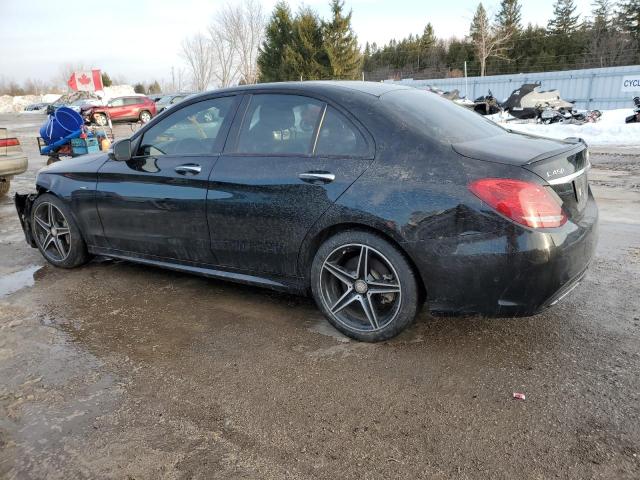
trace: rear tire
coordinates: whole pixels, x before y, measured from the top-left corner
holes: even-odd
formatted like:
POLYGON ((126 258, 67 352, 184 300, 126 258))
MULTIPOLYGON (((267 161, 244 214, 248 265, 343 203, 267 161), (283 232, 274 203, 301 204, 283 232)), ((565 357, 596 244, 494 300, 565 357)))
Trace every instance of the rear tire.
POLYGON ((4 195, 8 194, 10 187, 10 180, 8 179, 0 179, 0 196, 4 196, 4 195))
POLYGON ((311 267, 311 289, 317 305, 332 325, 347 336, 361 341, 372 342, 384 341, 398 335, 415 319, 420 305, 420 293, 415 275, 408 261, 398 249, 379 235, 359 230, 348 230, 326 240, 317 251, 311 267))
POLYGON ((70 210, 61 200, 52 194, 47 193, 38 197, 32 206, 31 223, 34 236, 37 246, 43 256, 49 263, 62 268, 73 268, 87 263, 90 257, 78 226, 74 220, 70 210))

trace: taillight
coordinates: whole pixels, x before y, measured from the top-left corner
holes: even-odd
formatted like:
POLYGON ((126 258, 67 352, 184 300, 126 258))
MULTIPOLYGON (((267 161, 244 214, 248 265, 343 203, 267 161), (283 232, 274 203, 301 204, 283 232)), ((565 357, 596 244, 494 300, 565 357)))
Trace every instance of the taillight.
POLYGON ((561 200, 555 196, 544 187, 533 183, 514 179, 486 178, 472 182, 469 186, 470 191, 500 213, 516 222, 532 228, 553 227, 561 226, 568 220, 561 206, 561 200))
POLYGON ((4 139, 0 139, 0 147, 6 147, 19 146, 20 144, 19 140, 16 138, 8 138, 4 139))

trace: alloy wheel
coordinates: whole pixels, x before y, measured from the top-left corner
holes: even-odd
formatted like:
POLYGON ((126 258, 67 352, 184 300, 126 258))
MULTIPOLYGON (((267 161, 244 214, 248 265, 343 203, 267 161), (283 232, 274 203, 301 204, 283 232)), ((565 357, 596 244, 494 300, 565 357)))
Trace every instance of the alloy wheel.
POLYGON ((151 119, 151 115, 147 112, 142 112, 140 116, 140 120, 144 123, 146 123, 150 121, 151 119))
POLYGON ((37 242, 44 254, 54 261, 59 262, 63 261, 68 257, 71 250, 71 244, 69 224, 63 213, 54 205, 48 202, 44 202, 38 205, 34 213, 35 226, 34 230, 37 242))
POLYGON ((361 244, 348 244, 335 249, 324 261, 319 279, 322 302, 335 320, 350 330, 362 332, 375 332, 383 329, 395 319, 400 309, 402 297, 402 290, 396 270, 388 259, 379 251, 369 246, 361 244))
POLYGON ((95 123, 100 126, 106 126, 108 122, 106 116, 102 114, 98 114, 94 116, 95 122, 95 123))

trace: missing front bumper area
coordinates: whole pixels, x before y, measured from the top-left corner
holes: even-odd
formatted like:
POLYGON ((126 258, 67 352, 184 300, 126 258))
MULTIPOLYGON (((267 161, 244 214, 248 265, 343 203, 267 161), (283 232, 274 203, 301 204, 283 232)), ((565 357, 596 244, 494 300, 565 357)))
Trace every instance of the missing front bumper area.
POLYGON ((27 243, 33 248, 37 248, 33 234, 31 222, 31 211, 33 203, 37 197, 37 194, 26 194, 22 195, 16 193, 14 197, 14 201, 18 215, 27 243))

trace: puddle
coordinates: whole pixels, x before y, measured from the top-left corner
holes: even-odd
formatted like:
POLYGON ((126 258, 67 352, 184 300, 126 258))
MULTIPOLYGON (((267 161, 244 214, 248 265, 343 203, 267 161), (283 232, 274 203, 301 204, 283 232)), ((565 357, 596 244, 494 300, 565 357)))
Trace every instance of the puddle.
POLYGON ((23 270, 0 277, 0 298, 1 298, 16 292, 24 288, 33 286, 35 281, 34 276, 35 273, 42 268, 42 266, 36 265, 32 265, 23 270))
POLYGON ((344 343, 350 342, 350 339, 344 335, 336 329, 325 319, 322 319, 318 321, 313 323, 308 329, 310 331, 334 338, 338 341, 344 343))

